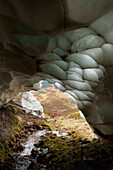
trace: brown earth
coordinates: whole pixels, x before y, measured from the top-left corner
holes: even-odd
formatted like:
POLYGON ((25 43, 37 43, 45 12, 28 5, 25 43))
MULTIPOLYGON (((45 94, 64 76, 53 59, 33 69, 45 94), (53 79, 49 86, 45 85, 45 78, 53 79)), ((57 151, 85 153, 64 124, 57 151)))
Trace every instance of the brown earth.
POLYGON ((93 132, 87 122, 81 117, 80 118, 79 110, 76 105, 68 96, 68 95, 53 87, 48 87, 50 88, 41 89, 40 93, 31 92, 34 94, 35 98, 36 97, 43 107, 44 108, 45 118, 49 120, 50 121, 52 113, 55 112, 56 116, 56 120, 55 125, 63 130, 64 129, 70 131, 76 131, 77 135, 84 138, 89 138, 87 139, 91 140, 96 137, 95 136, 93 132))

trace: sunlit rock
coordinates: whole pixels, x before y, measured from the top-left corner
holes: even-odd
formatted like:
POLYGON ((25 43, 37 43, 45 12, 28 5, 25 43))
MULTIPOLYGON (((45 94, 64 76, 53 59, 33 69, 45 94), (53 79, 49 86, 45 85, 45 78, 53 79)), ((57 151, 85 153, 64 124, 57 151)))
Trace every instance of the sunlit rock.
POLYGON ((31 92, 23 92, 25 93, 20 93, 16 96, 15 97, 12 102, 12 103, 7 104, 10 105, 10 104, 12 105, 16 104, 16 106, 26 111, 26 113, 30 113, 37 116, 42 117, 44 117, 43 108, 39 101, 35 98, 31 92))

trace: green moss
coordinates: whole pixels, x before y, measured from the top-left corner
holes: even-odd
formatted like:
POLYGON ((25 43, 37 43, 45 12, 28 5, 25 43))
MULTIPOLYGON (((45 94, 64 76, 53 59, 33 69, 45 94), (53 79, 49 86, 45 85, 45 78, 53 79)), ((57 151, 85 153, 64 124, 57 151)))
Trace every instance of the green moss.
POLYGON ((6 156, 3 144, 1 142, 0 145, 0 162, 2 162, 3 164, 3 162, 6 157, 6 156))
POLYGON ((15 134, 19 134, 19 133, 21 129, 20 127, 16 126, 15 126, 12 128, 15 134))
POLYGON ((37 123, 37 125, 41 126, 40 125, 44 127, 42 128, 47 128, 53 131, 56 131, 56 129, 54 125, 53 124, 46 121, 42 119, 38 119, 36 123, 37 123))
POLYGON ((45 124, 43 120, 39 119, 35 122, 39 125, 44 125, 45 124))
POLYGON ((21 114, 25 114, 25 112, 17 107, 13 106, 8 106, 7 108, 11 111, 16 114, 20 113, 21 114))
POLYGON ((51 131, 56 131, 56 129, 54 125, 50 123, 46 122, 44 123, 49 127, 51 131))
POLYGON ((10 123, 14 124, 18 124, 19 120, 17 119, 16 115, 12 115, 11 120, 10 118, 10 123))
POLYGON ((93 142, 87 141, 85 138, 84 140, 80 139, 69 138, 63 137, 57 137, 57 136, 52 134, 48 134, 48 135, 42 138, 39 143, 38 142, 35 146, 42 149, 47 148, 48 148, 48 152, 46 157, 46 155, 41 156, 43 155, 38 153, 38 159, 39 163, 44 164, 48 165, 47 166, 46 168, 49 170, 54 169, 58 169, 60 166, 60 169, 70 169, 68 170, 75 169, 84 169, 84 168, 88 169, 92 169, 92 164, 95 169, 98 169, 98 165, 99 167, 100 165, 102 168, 103 169, 105 165, 103 165, 101 166, 100 161, 101 158, 101 161, 106 163, 105 160, 109 158, 110 158, 109 161, 110 161, 108 166, 111 167, 113 162, 112 157, 113 153, 111 156, 112 150, 110 154, 110 152, 107 146, 105 146, 105 143, 101 142, 93 142), (87 162, 88 164, 88 165, 86 164, 87 162))
POLYGON ((18 108, 10 106, 8 106, 9 112, 9 119, 10 117, 7 128, 7 131, 6 135, 4 135, 0 141, 1 141, 0 146, 0 162, 3 163, 8 159, 8 155, 13 152, 12 149, 15 145, 16 139, 16 137, 20 132, 24 122, 26 121, 22 120, 21 116, 17 115, 18 113, 19 111, 20 113, 20 108, 18 111, 18 108))
POLYGON ((47 113, 44 112, 44 115, 46 119, 50 119, 52 114, 53 113, 49 113, 45 112, 47 113))
POLYGON ((68 116, 69 119, 74 118, 79 118, 80 117, 80 113, 78 112, 76 112, 68 116))
POLYGON ((5 159, 6 160, 8 157, 9 153, 11 153, 11 152, 10 148, 6 147, 4 144, 0 143, 0 162, 3 163, 5 159))

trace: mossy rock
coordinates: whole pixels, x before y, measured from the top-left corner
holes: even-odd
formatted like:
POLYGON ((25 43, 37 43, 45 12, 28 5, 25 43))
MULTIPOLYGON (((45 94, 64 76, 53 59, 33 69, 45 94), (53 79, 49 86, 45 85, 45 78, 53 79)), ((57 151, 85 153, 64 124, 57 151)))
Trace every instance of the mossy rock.
MULTIPOLYGON (((51 138, 52 136, 52 134, 47 134, 47 136, 44 136, 36 146, 37 147, 42 148, 40 149, 48 148, 48 151, 46 155, 44 152, 44 156, 41 152, 41 156, 38 152, 39 157, 38 157, 41 162, 39 163, 44 164, 46 164, 48 170, 61 169, 69 169, 67 170, 76 169, 97 169, 102 168, 107 165, 103 164, 99 162, 101 157, 101 161, 105 162, 105 164, 107 163, 108 169, 112 167, 113 159, 111 159, 113 155, 112 151, 113 149, 110 151, 104 142, 98 141, 89 141, 86 139, 82 140, 84 139, 75 138, 59 137, 55 136, 55 138, 51 138), (108 165, 107 160, 109 163, 108 165), (111 157, 110 155, 111 153, 111 157)), ((75 132, 71 133, 73 135, 74 133, 75 132)))
POLYGON ((0 142, 0 162, 4 164, 5 162, 9 157, 8 155, 13 152, 13 147, 15 146, 16 142, 16 138, 17 136, 20 132, 22 128, 24 122, 25 122, 18 113, 22 113, 24 112, 19 109, 15 107, 9 106, 8 107, 1 110, 5 112, 6 112, 6 116, 7 116, 5 120, 5 132, 4 136, 2 133, 2 136, 0 140, 1 144, 0 142))
POLYGON ((18 108, 19 107, 13 106, 8 106, 7 108, 11 111, 16 114, 20 113, 21 114, 25 114, 25 110, 24 112, 23 110, 18 108))
POLYGON ((34 146, 38 148, 39 147, 43 145, 44 145, 44 140, 42 141, 43 140, 39 141, 39 142, 34 144, 34 146))
POLYGON ((55 126, 51 123, 45 122, 45 123, 49 128, 51 131, 56 131, 56 130, 55 126))
POLYGON ((8 159, 8 155, 11 153, 12 153, 10 149, 10 148, 5 147, 4 144, 0 143, 0 163, 3 163, 5 159, 6 161, 8 159))
POLYGON ((42 119, 38 119, 36 123, 37 123, 37 125, 41 126, 46 129, 53 130, 51 131, 56 131, 56 129, 54 125, 53 124, 46 121, 42 119))

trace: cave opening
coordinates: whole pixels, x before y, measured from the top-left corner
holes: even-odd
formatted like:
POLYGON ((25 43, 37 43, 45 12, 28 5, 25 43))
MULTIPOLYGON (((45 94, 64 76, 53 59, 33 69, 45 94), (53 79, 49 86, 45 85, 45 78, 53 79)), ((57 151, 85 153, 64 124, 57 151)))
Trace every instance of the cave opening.
MULTIPOLYGON (((111 154, 111 146, 108 147, 105 142, 102 138, 97 138, 84 118, 74 102, 70 99, 68 95, 58 89, 52 84, 46 82, 42 80, 37 84, 38 90, 32 90, 30 91, 33 95, 41 104, 43 108, 44 117, 38 117, 35 115, 28 113, 18 107, 13 106, 9 106, 5 107, 0 110, 4 123, 3 125, 6 129, 10 126, 10 131, 14 134, 12 135, 13 141, 9 139, 9 141, 5 139, 5 144, 6 142, 8 147, 14 151, 11 154, 7 147, 7 151, 8 153, 7 161, 11 160, 11 163, 2 164, 3 167, 8 168, 12 165, 12 169, 22 169, 20 168, 34 169, 32 168, 39 169, 41 168, 46 169, 61 169, 65 168, 72 169, 94 168, 97 167, 102 168, 108 165, 109 160, 110 162, 109 166, 111 166, 110 154, 111 154), (56 114, 56 120, 51 120, 51 116, 53 112, 56 114), (100 158, 105 163, 101 164, 99 158, 100 158), (11 122, 5 125, 6 121, 11 122), (4 111, 6 116, 4 119, 4 111), (105 159, 108 157, 108 160, 105 159), (12 124, 12 130, 11 128, 12 124)), ((9 132, 5 132, 5 134, 9 132)))
POLYGON ((52 84, 51 85, 48 81, 42 80, 40 82, 35 84, 35 90, 37 85, 39 89, 40 90, 35 91, 33 90, 31 91, 36 98, 41 104, 43 106, 45 118, 46 119, 49 121, 51 120, 52 113, 54 112, 56 115, 56 120, 55 124, 59 124, 61 127, 59 128, 63 128, 69 130, 75 131, 79 136, 80 137, 87 138, 90 140, 97 137, 96 135, 90 127, 82 113, 78 108, 76 104, 71 100, 70 95, 66 93, 61 91, 52 84))
MULTIPOLYGON (((113 0, 87 0, 87 5, 84 0, 33 0, 20 0, 15 1, 1 0, 0 3, 0 108, 0 169, 18 169, 36 169, 42 170, 67 169, 71 170, 76 169, 113 169, 113 149, 112 145, 113 125, 113 86, 112 88, 113 76, 113 28, 112 20, 113 16, 113 0), (35 83, 43 79, 51 81, 55 85, 39 89, 35 83), (93 132, 94 130, 104 137, 97 137, 93 132), (54 111, 56 120, 51 117, 54 111), (86 120, 88 121, 93 128, 92 130, 86 120), (84 117, 79 109, 83 111, 86 121, 84 117), (37 87, 37 91, 33 91, 37 87)), ((42 80, 41 84, 45 85, 42 80)))

